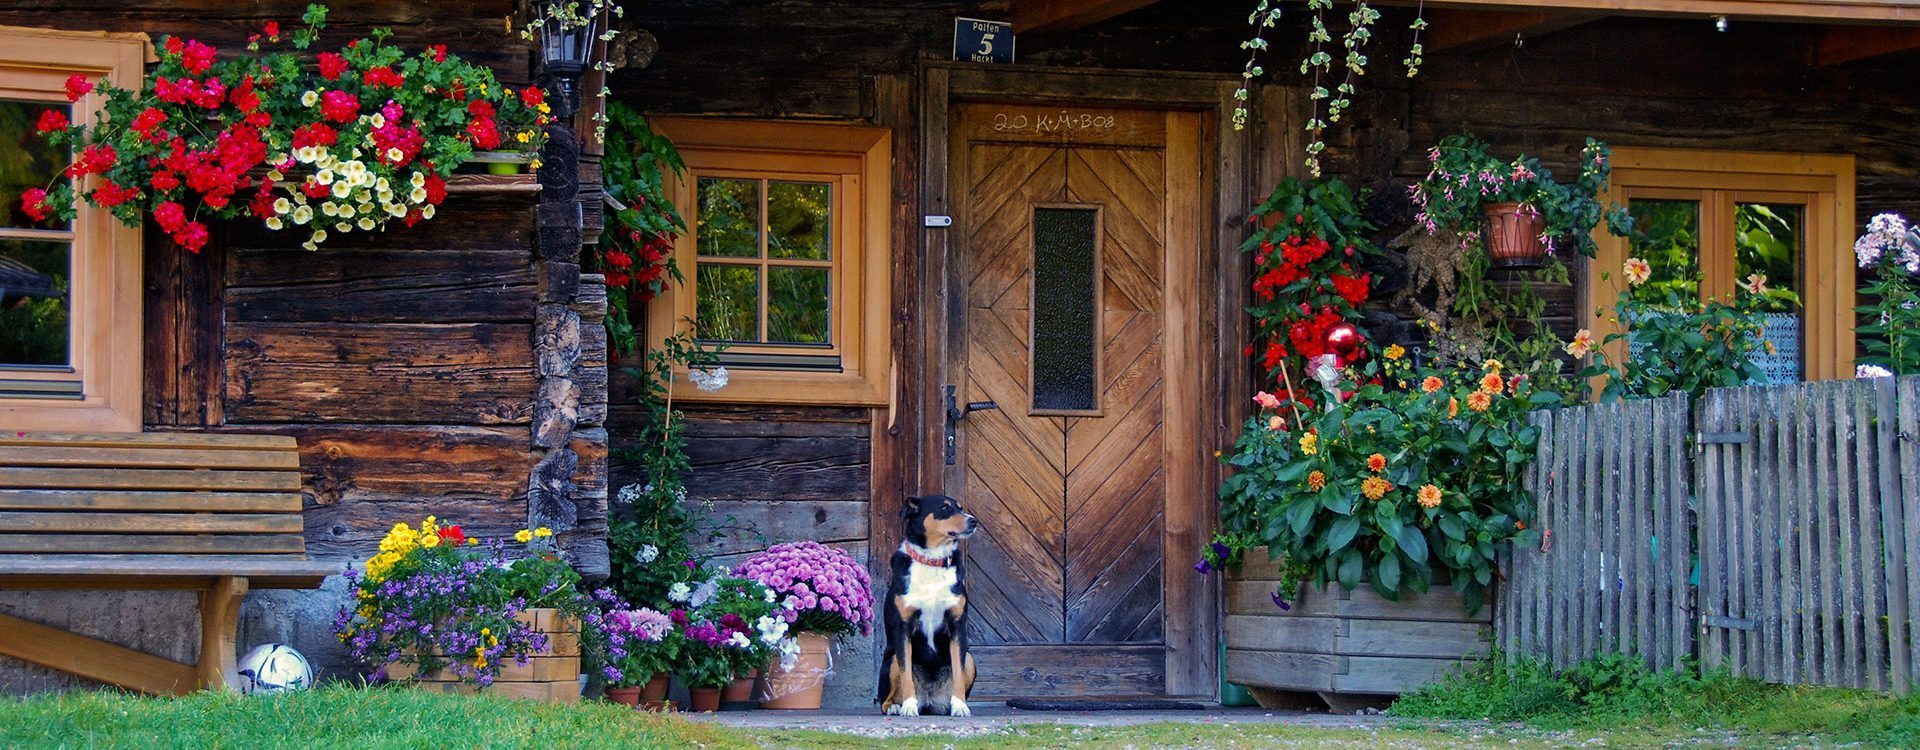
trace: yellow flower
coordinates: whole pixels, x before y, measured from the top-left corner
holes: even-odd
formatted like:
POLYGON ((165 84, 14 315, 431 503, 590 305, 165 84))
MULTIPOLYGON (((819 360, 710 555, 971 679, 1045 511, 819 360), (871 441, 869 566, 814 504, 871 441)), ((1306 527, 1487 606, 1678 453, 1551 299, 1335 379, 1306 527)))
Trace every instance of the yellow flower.
POLYGON ((1368 499, 1377 500, 1393 489, 1393 485, 1383 478, 1376 476, 1368 476, 1362 483, 1362 492, 1368 499))
POLYGON ((1423 380, 1421 386, 1422 391, 1426 393, 1433 393, 1439 391, 1444 387, 1445 383, 1440 377, 1430 375, 1423 380))
POLYGON ((520 143, 527 143, 531 137, 531 133, 527 131, 522 131, 515 134, 515 139, 520 143))
POLYGON ((1383 354, 1387 359, 1397 361, 1406 355, 1406 349, 1402 346, 1398 344, 1392 344, 1384 350, 1383 354))
POLYGON ((1488 359, 1483 362, 1483 371, 1490 373, 1501 373, 1504 367, 1502 362, 1496 359, 1488 359))
POLYGON ((1314 470, 1309 475, 1307 479, 1307 484, 1311 490, 1318 491, 1324 488, 1327 482, 1327 478, 1324 472, 1319 470, 1314 470))
POLYGON ((468 537, 466 540, 466 544, 469 546, 473 546, 478 544, 479 542, 478 538, 474 537, 468 537))
POLYGON ((536 170, 540 169, 543 163, 540 159, 536 158, 529 161, 529 170, 536 170))
POLYGON ((547 527, 542 526, 533 530, 533 536, 541 538, 544 538, 553 536, 553 532, 547 527))
POLYGON ((1302 436, 1299 440, 1300 451, 1305 455, 1316 455, 1318 451, 1318 439, 1315 433, 1309 433, 1302 436))
POLYGON ((1440 506, 1442 499, 1442 490, 1435 485, 1427 483, 1418 490, 1417 501, 1421 507, 1432 509, 1440 506))
POLYGON ((421 537, 420 542, 421 548, 431 549, 435 548, 440 544, 441 538, 436 534, 431 534, 421 537))
POLYGON ((1477 391, 1468 396, 1468 407, 1476 412, 1485 412, 1490 408, 1492 399, 1491 395, 1484 391, 1477 391))
POLYGON ((516 542, 524 544, 530 542, 533 537, 533 533, 529 530, 523 529, 514 533, 514 538, 516 542))

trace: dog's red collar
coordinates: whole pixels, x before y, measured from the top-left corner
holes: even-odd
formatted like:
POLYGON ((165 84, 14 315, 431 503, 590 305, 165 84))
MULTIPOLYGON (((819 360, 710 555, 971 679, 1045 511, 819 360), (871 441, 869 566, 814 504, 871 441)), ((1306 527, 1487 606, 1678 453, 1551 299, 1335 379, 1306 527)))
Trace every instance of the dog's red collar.
POLYGON ((934 567, 948 567, 952 561, 952 555, 940 558, 930 558, 913 545, 909 544, 902 544, 901 550, 915 562, 934 567))

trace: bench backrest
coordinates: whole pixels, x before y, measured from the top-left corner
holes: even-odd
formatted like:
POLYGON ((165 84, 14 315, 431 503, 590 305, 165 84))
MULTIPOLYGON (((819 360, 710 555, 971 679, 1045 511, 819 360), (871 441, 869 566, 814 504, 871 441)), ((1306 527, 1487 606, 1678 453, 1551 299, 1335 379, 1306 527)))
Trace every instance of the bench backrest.
POLYGON ((292 437, 174 433, 110 434, 0 432, 0 555, 242 555, 300 559, 304 556, 300 470, 296 441, 292 437))

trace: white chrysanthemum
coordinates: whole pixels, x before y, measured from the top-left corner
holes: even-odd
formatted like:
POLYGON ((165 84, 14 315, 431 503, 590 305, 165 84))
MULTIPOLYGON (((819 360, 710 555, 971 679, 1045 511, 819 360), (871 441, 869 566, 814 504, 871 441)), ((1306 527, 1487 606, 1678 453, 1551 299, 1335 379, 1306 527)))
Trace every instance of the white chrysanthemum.
POLYGON ((688 379, 700 390, 704 392, 715 392, 727 386, 729 381, 729 374, 725 367, 716 367, 709 370, 693 369, 688 371, 688 379))
POLYGON ((317 105, 320 99, 319 95, 316 91, 308 90, 301 95, 300 101, 303 107, 312 107, 317 105))
POLYGON ((391 216, 395 218, 402 218, 407 214, 407 209, 404 205, 396 203, 386 203, 383 207, 386 212, 391 216))
POLYGON ((271 205, 272 211, 276 214, 285 214, 292 210, 292 203, 285 197, 279 197, 271 205))
POLYGON ((312 219, 313 211, 309 206, 301 205, 294 209, 291 215, 295 224, 303 225, 308 223, 312 219))
POLYGON ((371 231, 378 225, 372 218, 363 216, 357 223, 357 226, 364 231, 371 231))
POLYGON ((264 223, 268 229, 277 231, 284 228, 284 223, 278 216, 275 216, 265 218, 264 223))
POLYGON ((378 177, 374 185, 376 192, 391 192, 391 184, 386 177, 378 177))

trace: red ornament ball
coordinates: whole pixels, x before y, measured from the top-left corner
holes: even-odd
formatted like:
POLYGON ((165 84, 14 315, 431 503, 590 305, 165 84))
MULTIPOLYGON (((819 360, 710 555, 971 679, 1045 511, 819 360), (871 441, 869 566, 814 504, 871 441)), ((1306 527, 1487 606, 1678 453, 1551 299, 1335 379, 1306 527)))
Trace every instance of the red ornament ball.
POLYGON ((1325 342, 1329 350, 1336 354, 1344 361, 1350 361, 1355 352, 1359 350, 1363 342, 1363 338, 1361 334, 1352 324, 1341 323, 1329 328, 1325 336, 1325 342))

